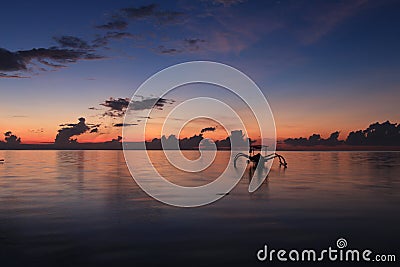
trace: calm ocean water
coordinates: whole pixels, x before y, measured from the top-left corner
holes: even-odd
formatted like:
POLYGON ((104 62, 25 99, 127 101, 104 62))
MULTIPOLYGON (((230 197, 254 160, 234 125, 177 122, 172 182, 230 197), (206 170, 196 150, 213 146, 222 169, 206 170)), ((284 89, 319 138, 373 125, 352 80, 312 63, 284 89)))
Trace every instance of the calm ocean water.
MULTIPOLYGON (((144 266, 248 266, 285 265, 281 263, 259 263, 256 258, 256 252, 266 244, 274 248, 326 248, 334 245, 340 236, 346 239, 349 247, 370 249, 377 253, 396 254, 399 261, 400 235, 400 152, 282 152, 289 164, 288 170, 279 169, 275 162, 266 182, 253 194, 248 193, 249 176, 247 172, 235 189, 223 199, 204 207, 187 209, 170 207, 154 200, 140 190, 129 174, 121 151, 0 151, 0 158, 6 158, 6 163, 0 165, 0 256, 1 266, 17 266, 29 264, 33 266, 144 266)), ((201 175, 188 182, 183 172, 171 171, 161 156, 162 151, 152 151, 152 158, 156 160, 158 168, 174 182, 184 185, 200 185, 209 181, 201 175)), ((228 152, 218 152, 217 163, 223 168, 228 152)), ((218 164, 210 171, 208 178, 219 173, 218 164)), ((386 265, 375 263, 378 267, 386 265)))

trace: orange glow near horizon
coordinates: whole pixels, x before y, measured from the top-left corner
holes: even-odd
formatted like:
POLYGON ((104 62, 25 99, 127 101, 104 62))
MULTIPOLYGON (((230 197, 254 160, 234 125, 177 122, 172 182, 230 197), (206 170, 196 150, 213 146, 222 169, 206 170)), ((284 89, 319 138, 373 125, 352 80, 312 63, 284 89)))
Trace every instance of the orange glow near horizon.
MULTIPOLYGON (((365 129, 369 124, 359 128, 350 126, 344 127, 329 125, 322 127, 325 125, 319 125, 319 127, 303 127, 306 125, 291 125, 283 126, 278 122, 276 122, 277 129, 277 140, 283 140, 287 138, 294 138, 303 137, 307 138, 311 135, 315 133, 321 134, 322 138, 328 138, 331 133, 337 130, 340 131, 340 135, 339 139, 345 139, 350 131, 361 129, 365 129)), ((196 134, 200 134, 201 129, 213 126, 217 126, 215 132, 206 132, 202 135, 206 138, 210 138, 214 140, 220 140, 225 139, 228 135, 224 128, 214 121, 204 120, 194 120, 185 125, 178 138, 188 138, 196 134)), ((57 134, 57 129, 49 129, 43 128, 42 133, 41 131, 35 132, 27 129, 15 128, 14 130, 7 128, 0 129, 3 134, 10 129, 12 133, 21 138, 23 144, 53 143, 57 134)), ((99 143, 109 141, 123 135, 122 134, 122 128, 111 129, 110 132, 101 134, 86 133, 79 136, 73 136, 81 143, 99 143)), ((146 132, 146 141, 150 141, 154 138, 161 138, 161 129, 162 123, 151 123, 146 132)), ((256 141, 259 134, 254 132, 249 131, 249 137, 256 141)), ((4 140, 3 135, 1 139, 2 142, 4 140)), ((140 140, 129 140, 132 141, 142 141, 140 140)))

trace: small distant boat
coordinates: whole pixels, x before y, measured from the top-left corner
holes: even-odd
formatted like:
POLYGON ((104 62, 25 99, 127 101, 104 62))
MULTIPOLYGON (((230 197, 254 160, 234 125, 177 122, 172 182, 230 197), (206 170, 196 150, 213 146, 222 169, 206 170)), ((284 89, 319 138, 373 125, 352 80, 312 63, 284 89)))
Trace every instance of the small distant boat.
POLYGON ((5 160, 4 159, 0 159, 0 163, 4 163, 5 160))

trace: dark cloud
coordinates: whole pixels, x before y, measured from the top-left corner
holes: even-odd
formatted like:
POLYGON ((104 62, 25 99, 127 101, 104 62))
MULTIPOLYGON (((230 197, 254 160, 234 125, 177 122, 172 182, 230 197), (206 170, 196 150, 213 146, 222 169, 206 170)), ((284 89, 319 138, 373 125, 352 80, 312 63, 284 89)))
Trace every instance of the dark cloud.
POLYGON ((120 32, 114 31, 112 32, 108 32, 104 35, 97 35, 97 36, 92 42, 92 46, 97 48, 98 47, 103 47, 107 45, 111 39, 115 39, 116 40, 126 38, 133 38, 136 36, 132 34, 127 32, 120 32))
POLYGON ((117 127, 123 127, 134 126, 139 125, 135 123, 117 123, 112 126, 117 127))
POLYGON ((97 128, 101 126, 101 124, 86 124, 91 128, 97 128))
POLYGON ((18 74, 12 74, 0 73, 0 78, 21 78, 19 79, 23 78, 21 79, 26 78, 31 78, 27 76, 23 76, 18 74))
POLYGON ((111 30, 123 30, 127 28, 128 24, 125 20, 114 20, 105 24, 96 26, 96 28, 100 29, 111 30))
POLYGON ((137 7, 132 7, 124 8, 120 9, 120 16, 130 19, 134 20, 143 19, 152 19, 156 20, 156 23, 162 25, 171 24, 175 24, 183 22, 185 17, 185 13, 178 11, 174 11, 162 10, 158 9, 157 4, 150 4, 145 6, 137 7))
POLYGON ((66 124, 60 124, 59 127, 72 127, 76 125, 77 124, 72 123, 68 123, 66 124))
POLYGON ((179 24, 184 22, 186 17, 186 14, 182 12, 174 11, 161 11, 155 13, 155 18, 156 18, 158 23, 162 25, 171 24, 179 24))
MULTIPOLYGON (((121 8, 112 15, 109 21, 101 25, 95 27, 99 29, 110 30, 123 30, 127 28, 130 22, 134 22, 139 20, 148 22, 155 26, 160 26, 183 23, 190 17, 184 12, 176 10, 167 10, 161 9, 158 5, 153 3, 153 4, 144 5, 137 7, 129 7, 121 8)), ((178 44, 183 48, 168 48, 162 45, 150 49, 161 54, 173 54, 180 53, 186 49, 193 51, 199 49, 198 44, 193 44, 189 39, 187 44, 178 44)), ((105 35, 100 35, 92 42, 94 47, 103 47, 107 45, 110 39, 119 39, 133 37, 138 37, 128 33, 111 35, 108 33, 105 35)), ((151 38, 156 38, 155 36, 151 35, 151 38)), ((141 40, 146 37, 141 36, 141 40)))
POLYGON ((245 2, 247 0, 211 0, 214 4, 218 5, 222 5, 226 7, 227 7, 241 3, 245 2))
POLYGON ((62 47, 78 49, 89 49, 92 47, 90 46, 89 46, 87 42, 77 37, 71 36, 63 36, 59 37, 53 37, 54 40, 62 47))
POLYGON ((156 50, 157 53, 162 54, 170 54, 172 55, 185 52, 194 52, 199 50, 202 48, 202 44, 206 43, 206 40, 198 38, 186 38, 186 39, 176 42, 174 42, 171 46, 173 47, 167 47, 163 45, 158 46, 156 50))
POLYGON ((12 52, 2 48, 0 48, 0 71, 25 71, 29 68, 27 66, 35 60, 45 65, 53 68, 62 67, 61 63, 62 64, 73 63, 79 60, 90 60, 102 58, 102 57, 93 53, 86 51, 62 48, 51 47, 53 48, 36 48, 29 50, 23 50, 12 52))
POLYGON ((183 52, 183 50, 176 48, 166 48, 165 46, 161 45, 161 47, 160 45, 156 51, 161 54, 175 54, 183 52))
POLYGON ((130 110, 144 110, 153 108, 153 107, 157 109, 162 110, 165 105, 174 103, 175 101, 171 99, 159 98, 145 98, 145 99, 138 101, 132 101, 130 106, 130 110))
POLYGON ((107 32, 107 34, 105 36, 106 38, 111 39, 118 39, 127 38, 131 38, 136 37, 132 34, 127 32, 107 32))
POLYGON ((121 9, 121 12, 127 17, 131 19, 140 19, 153 16, 155 15, 155 13, 157 5, 155 4, 149 4, 151 5, 147 5, 138 7, 133 7, 125 8, 121 9))
POLYGON ((127 98, 116 98, 110 97, 110 99, 106 100, 99 105, 109 108, 109 110, 104 113, 103 112, 103 116, 118 117, 122 117, 129 105, 131 110, 137 111, 141 110, 145 110, 153 108, 160 109, 161 111, 166 104, 171 104, 176 101, 171 99, 157 98, 143 98, 142 100, 132 101, 130 107, 129 104, 131 99, 127 98))
POLYGON ((192 51, 196 51, 200 49, 200 46, 201 44, 207 42, 203 39, 195 38, 189 38, 184 40, 184 44, 187 50, 192 51))
POLYGON ((208 132, 212 132, 216 130, 216 127, 205 127, 207 128, 203 128, 201 131, 201 133, 208 132))
POLYGON ((3 48, 0 48, 0 70, 3 71, 15 71, 24 70, 26 69, 26 65, 23 58, 17 53, 19 52, 12 52, 7 50, 3 48))
POLYGON ((55 139, 55 144, 63 144, 63 145, 67 144, 76 143, 76 139, 72 139, 73 136, 77 136, 82 134, 90 130, 90 133, 97 133, 98 131, 97 126, 98 128, 99 124, 86 124, 86 122, 85 118, 79 118, 79 122, 75 124, 72 123, 62 124, 59 126, 64 127, 57 131, 59 132, 58 133, 55 139))
POLYGON ((129 104, 130 99, 128 98, 119 98, 117 99, 110 97, 110 99, 106 100, 103 103, 99 104, 110 109, 104 113, 103 116, 117 117, 121 117, 124 115, 125 111, 129 104))

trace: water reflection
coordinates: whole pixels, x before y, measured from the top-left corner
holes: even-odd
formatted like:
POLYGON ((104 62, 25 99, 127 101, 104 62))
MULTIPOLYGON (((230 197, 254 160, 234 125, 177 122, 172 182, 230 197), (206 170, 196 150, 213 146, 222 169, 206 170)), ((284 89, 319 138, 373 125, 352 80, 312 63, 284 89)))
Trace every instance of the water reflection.
MULTIPOLYGON (((122 264, 157 265, 168 263, 177 265, 188 263, 207 265, 211 262, 218 265, 242 263, 249 267, 253 264, 255 250, 266 242, 277 247, 326 246, 341 236, 346 236, 352 246, 375 248, 380 251, 396 252, 400 238, 398 228, 400 221, 398 210, 400 202, 400 152, 286 152, 282 153, 289 163, 288 169, 279 168, 278 161, 274 163, 267 179, 256 193, 249 194, 247 190, 253 169, 248 169, 236 188, 221 200, 209 206, 193 209, 182 209, 170 207, 153 200, 141 191, 130 176, 121 151, 0 151, 0 158, 6 158, 6 163, 0 166, 0 249, 4 266, 26 264, 34 261, 41 265, 57 266, 61 259, 67 265, 118 265, 122 264), (148 257, 149 250, 158 257, 148 257), (228 259, 220 255, 229 255, 228 259)), ((199 175, 192 181, 188 181, 184 173, 174 171, 161 160, 157 160, 157 167, 173 181, 180 184, 195 185, 205 183, 220 173, 226 166, 228 155, 224 152, 218 152, 216 165, 199 175)), ((151 156, 156 159, 162 159, 161 151, 152 151, 151 156)))

